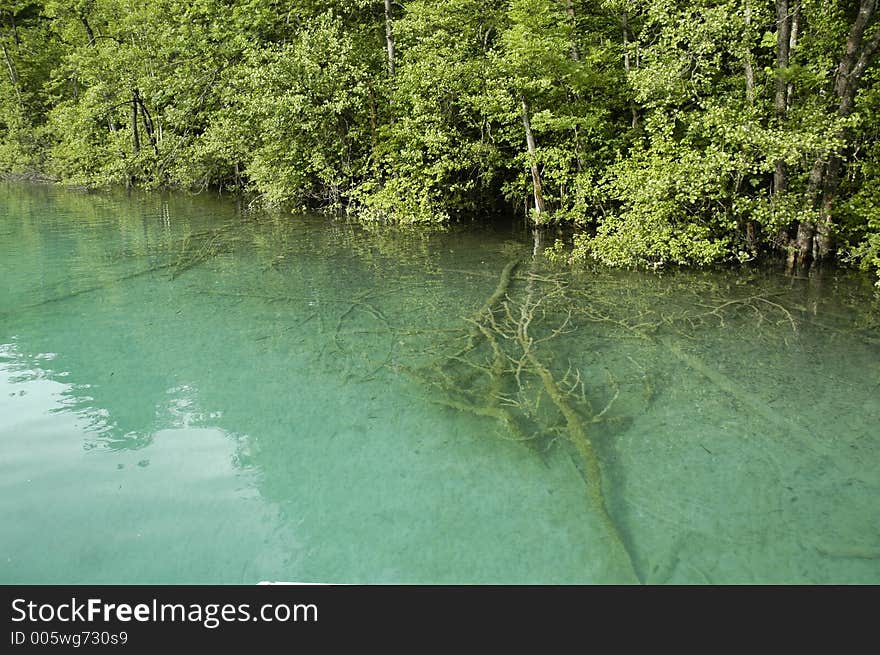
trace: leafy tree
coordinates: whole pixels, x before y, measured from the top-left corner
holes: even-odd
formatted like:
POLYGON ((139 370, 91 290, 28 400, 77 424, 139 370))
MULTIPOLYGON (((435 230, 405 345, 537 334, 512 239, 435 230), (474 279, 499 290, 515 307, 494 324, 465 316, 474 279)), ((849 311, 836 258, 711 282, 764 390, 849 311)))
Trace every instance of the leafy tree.
POLYGON ((572 260, 593 259, 613 265, 660 267, 748 261, 772 252, 786 255, 793 270, 830 258, 880 269, 880 169, 877 50, 880 46, 877 0, 279 0, 155 0, 2 0, 0 9, 0 174, 48 174, 66 183, 97 187, 119 184, 192 189, 233 188, 254 194, 273 207, 346 211, 368 222, 435 223, 521 210, 536 227, 567 225, 576 228, 572 260))

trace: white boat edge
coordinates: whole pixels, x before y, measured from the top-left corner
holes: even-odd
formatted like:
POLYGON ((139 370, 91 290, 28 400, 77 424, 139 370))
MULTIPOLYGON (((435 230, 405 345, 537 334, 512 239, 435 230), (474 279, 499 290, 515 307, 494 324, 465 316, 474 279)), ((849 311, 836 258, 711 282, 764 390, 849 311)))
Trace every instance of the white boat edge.
POLYGON ((278 585, 301 586, 331 586, 332 583, 324 583, 302 582, 274 581, 261 581, 257 583, 258 586, 263 585, 278 585))

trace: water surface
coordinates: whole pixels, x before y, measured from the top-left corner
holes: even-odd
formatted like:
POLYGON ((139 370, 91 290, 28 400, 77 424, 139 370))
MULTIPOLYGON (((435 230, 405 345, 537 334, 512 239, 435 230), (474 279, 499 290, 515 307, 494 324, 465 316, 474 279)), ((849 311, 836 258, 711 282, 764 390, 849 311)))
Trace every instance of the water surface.
POLYGON ((638 580, 649 583, 879 583, 880 559, 880 309, 869 280, 840 272, 793 279, 773 270, 655 275, 595 270, 564 274, 533 257, 531 242, 513 226, 427 232, 360 227, 316 217, 268 216, 249 212, 229 198, 91 195, 43 187, 3 185, 0 193, 0 583, 253 583, 263 580, 356 583, 612 583, 638 580), (511 349, 522 309, 532 309, 536 353, 578 409, 600 460, 606 508, 632 566, 627 571, 588 492, 589 477, 537 377, 501 390, 499 404, 521 412, 527 442, 517 441, 501 421, 453 406, 455 402, 492 403, 476 379, 493 365, 489 349, 461 356, 461 370, 436 367, 460 351, 476 317, 511 260, 520 261, 498 309, 498 343, 511 349), (462 386, 461 394, 445 394, 449 381, 462 386))

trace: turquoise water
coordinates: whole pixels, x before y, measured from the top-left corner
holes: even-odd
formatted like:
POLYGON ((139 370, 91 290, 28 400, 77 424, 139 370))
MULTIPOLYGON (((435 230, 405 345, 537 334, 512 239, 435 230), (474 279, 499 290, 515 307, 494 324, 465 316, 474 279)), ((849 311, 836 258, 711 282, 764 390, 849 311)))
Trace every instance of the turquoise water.
POLYGON ((255 213, 227 198, 90 195, 50 188, 4 185, 0 198, 0 583, 254 583, 264 580, 349 583, 615 583, 637 581, 648 583, 880 583, 880 306, 868 279, 839 272, 794 279, 773 270, 655 275, 597 270, 563 274, 532 254, 532 242, 513 226, 425 232, 359 227, 322 218, 276 217, 255 213), (492 396, 487 381, 494 357, 486 345, 460 355, 508 261, 520 260, 492 316, 507 370, 517 368, 517 328, 527 314, 534 352, 575 410, 597 454, 609 524, 589 492, 590 470, 568 440, 566 424, 537 375, 525 368, 492 396), (504 422, 467 408, 490 404, 509 410, 528 441, 520 442, 504 422))

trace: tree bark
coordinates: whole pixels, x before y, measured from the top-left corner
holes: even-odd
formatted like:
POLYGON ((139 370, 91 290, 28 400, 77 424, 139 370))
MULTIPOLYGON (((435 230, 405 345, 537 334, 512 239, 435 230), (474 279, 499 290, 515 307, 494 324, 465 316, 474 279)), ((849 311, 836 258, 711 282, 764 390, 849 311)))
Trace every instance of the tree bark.
POLYGON ((581 57, 576 38, 577 34, 576 23, 576 16, 574 6, 572 0, 566 0, 566 11, 569 17, 572 29, 571 48, 571 55, 573 60, 580 63, 581 57))
POLYGON ((385 28, 387 57, 387 61, 389 77, 393 79, 395 76, 395 44, 393 30, 392 5, 390 0, 385 0, 384 4, 385 10, 385 28))
POLYGON ((0 48, 2 50, 9 74, 10 80, 20 100, 21 100, 21 92, 18 83, 18 77, 10 57, 4 43, 0 40, 0 48))
POLYGON ((15 45, 17 50, 21 47, 21 40, 17 28, 15 21, 15 12, 11 10, 10 15, 10 23, 15 45))
MULTIPOLYGON (((625 74, 629 75, 631 68, 631 59, 629 49, 630 37, 628 13, 625 9, 622 14, 621 20, 623 44, 623 60, 625 74)), ((634 130, 638 125, 638 112, 634 104, 631 107, 631 126, 634 130)), ((638 67, 638 59, 635 66, 638 67)))
POLYGON ((744 73, 746 89, 746 98, 749 103, 753 104, 755 97, 755 82, 751 44, 747 41, 751 36, 752 15, 749 0, 745 0, 744 16, 744 20, 746 28, 746 40, 747 38, 744 66, 744 73))
MULTIPOLYGON (((791 61, 792 53, 794 53, 798 40, 802 2, 798 0, 795 5, 792 11, 789 46, 789 61, 791 61)), ((787 85, 786 96, 786 110, 789 111, 793 105, 794 87, 794 83, 790 80, 787 85)))
MULTIPOLYGON (((788 0, 776 0, 777 28, 776 90, 774 103, 776 116, 780 124, 785 120, 787 113, 787 98, 788 84, 785 76, 785 72, 789 65, 791 34, 791 19, 788 0)), ((786 166, 783 160, 779 159, 775 161, 774 180, 774 194, 779 194, 787 190, 788 182, 786 166)))
POLYGON ((80 16, 80 20, 87 34, 89 40, 88 43, 89 46, 95 46, 95 35, 92 28, 90 24, 85 16, 80 16))
POLYGON ((140 108, 141 118, 147 135, 153 150, 156 155, 158 155, 158 149, 153 120, 138 90, 135 90, 135 97, 140 108))
POLYGON ((133 153, 136 157, 140 150, 140 141, 137 121, 138 119, 138 90, 134 88, 133 92, 131 104, 132 109, 131 114, 131 123, 132 137, 133 153))
POLYGON ((542 190, 542 183, 536 157, 536 143, 531 128, 529 113, 529 107, 525 98, 522 98, 522 119, 525 133, 530 162, 530 170, 533 183, 535 218, 537 223, 546 211, 542 190))
POLYGON ((533 251, 532 255, 533 259, 537 259, 544 251, 544 232, 538 227, 534 227, 532 231, 533 239, 533 251))
MULTIPOLYGON (((832 211, 835 195, 839 185, 844 154, 841 148, 820 153, 812 167, 807 187, 806 198, 807 211, 819 214, 815 220, 802 221, 799 227, 795 251, 789 256, 789 269, 806 268, 814 261, 828 258, 834 251, 832 211)), ((838 66, 834 87, 838 102, 837 115, 843 118, 848 117, 853 111, 855 98, 864 74, 880 47, 880 28, 876 28, 869 38, 865 40, 866 31, 875 14, 877 0, 860 0, 859 11, 851 27, 843 55, 838 66)), ((835 135, 841 142, 846 143, 848 135, 845 129, 835 135)))

